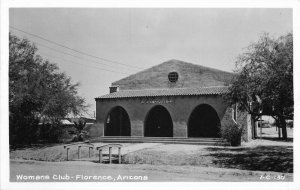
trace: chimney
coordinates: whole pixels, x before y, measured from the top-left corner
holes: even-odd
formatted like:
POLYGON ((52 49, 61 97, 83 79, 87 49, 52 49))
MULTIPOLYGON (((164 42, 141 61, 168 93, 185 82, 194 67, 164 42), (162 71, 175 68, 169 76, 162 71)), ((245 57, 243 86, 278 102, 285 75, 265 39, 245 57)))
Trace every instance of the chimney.
POLYGON ((118 92, 119 90, 119 86, 111 86, 110 88, 109 86, 110 92, 111 93, 118 92))

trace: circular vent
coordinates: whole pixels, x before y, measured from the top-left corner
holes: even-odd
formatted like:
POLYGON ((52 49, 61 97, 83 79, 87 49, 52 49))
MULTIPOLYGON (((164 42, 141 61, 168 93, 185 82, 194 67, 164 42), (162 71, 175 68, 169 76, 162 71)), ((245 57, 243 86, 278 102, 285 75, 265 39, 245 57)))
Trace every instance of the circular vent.
POLYGON ((168 74, 168 78, 171 83, 173 83, 177 82, 178 78, 178 76, 179 76, 177 72, 171 72, 168 74))

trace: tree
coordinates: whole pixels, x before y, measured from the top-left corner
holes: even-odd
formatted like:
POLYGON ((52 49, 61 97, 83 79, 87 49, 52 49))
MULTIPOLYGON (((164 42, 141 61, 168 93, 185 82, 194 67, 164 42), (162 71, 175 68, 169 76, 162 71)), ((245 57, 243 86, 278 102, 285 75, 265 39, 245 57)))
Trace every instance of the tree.
POLYGON ((55 64, 51 63, 47 60, 43 60, 41 56, 37 55, 37 47, 29 41, 25 39, 20 39, 16 36, 9 34, 9 110, 10 132, 10 143, 29 143, 35 140, 35 134, 37 131, 37 125, 41 121, 59 125, 60 119, 65 117, 70 113, 78 114, 78 113, 86 108, 85 100, 77 94, 79 83, 73 84, 71 82, 71 78, 64 73, 59 72, 59 68, 55 64))
POLYGON ((292 33, 289 33, 276 39, 272 38, 267 34, 263 34, 260 38, 258 42, 251 44, 238 58, 236 62, 236 71, 238 74, 232 83, 230 91, 226 97, 231 103, 238 103, 241 110, 246 111, 251 114, 253 119, 257 120, 260 115, 270 115, 274 117, 277 123, 282 130, 283 138, 287 140, 286 123, 286 119, 293 119, 294 108, 293 93, 293 37, 292 33), (262 105, 258 104, 261 99, 262 105))

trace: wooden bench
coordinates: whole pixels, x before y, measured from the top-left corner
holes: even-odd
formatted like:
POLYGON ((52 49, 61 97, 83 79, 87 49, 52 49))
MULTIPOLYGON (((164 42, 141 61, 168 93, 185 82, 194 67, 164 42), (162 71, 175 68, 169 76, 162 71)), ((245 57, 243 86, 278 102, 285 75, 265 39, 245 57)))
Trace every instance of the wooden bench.
POLYGON ((78 146, 78 159, 80 159, 80 153, 81 147, 88 147, 89 149, 89 159, 91 155, 91 149, 95 148, 94 147, 94 145, 88 142, 79 142, 77 143, 73 143, 66 145, 64 145, 64 149, 66 149, 67 153, 66 161, 67 160, 68 162, 69 158, 69 151, 70 147, 74 146, 78 146))
POLYGON ((102 163, 102 151, 103 149, 108 147, 109 151, 109 162, 111 165, 112 161, 112 148, 114 147, 118 148, 118 163, 121 164, 121 147, 124 145, 118 144, 106 144, 108 145, 99 146, 101 147, 96 147, 96 148, 99 152, 99 163, 102 163))

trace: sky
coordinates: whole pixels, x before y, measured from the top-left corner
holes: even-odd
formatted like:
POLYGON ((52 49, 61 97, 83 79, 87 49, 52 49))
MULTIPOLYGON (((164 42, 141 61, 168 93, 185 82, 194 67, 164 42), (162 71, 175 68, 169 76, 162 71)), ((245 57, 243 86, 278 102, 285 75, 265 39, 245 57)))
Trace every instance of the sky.
POLYGON ((79 94, 86 99, 87 103, 91 105, 85 116, 93 116, 96 106, 94 98, 108 93, 111 83, 132 74, 169 60, 174 59, 227 71, 234 71, 236 57, 243 52, 250 43, 257 41, 260 35, 265 32, 275 37, 291 32, 293 28, 292 17, 292 9, 223 9, 219 8, 211 9, 200 8, 188 9, 160 9, 138 8, 133 9, 123 8, 119 9, 113 8, 10 8, 9 15, 10 32, 20 37, 28 39, 35 43, 38 48, 38 54, 59 66, 60 70, 72 78, 73 83, 77 82, 81 84, 78 90, 79 94))

